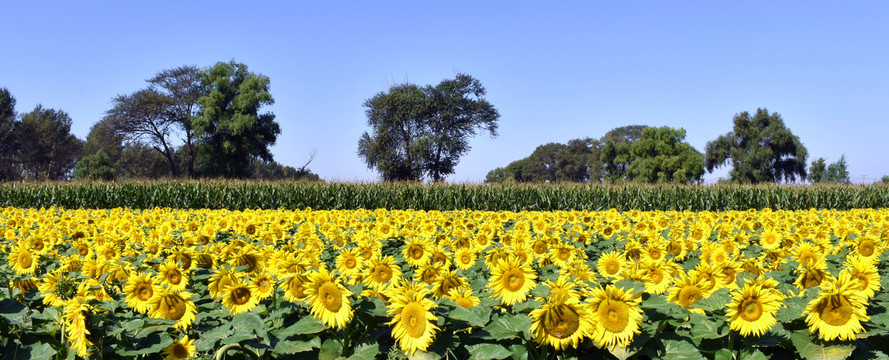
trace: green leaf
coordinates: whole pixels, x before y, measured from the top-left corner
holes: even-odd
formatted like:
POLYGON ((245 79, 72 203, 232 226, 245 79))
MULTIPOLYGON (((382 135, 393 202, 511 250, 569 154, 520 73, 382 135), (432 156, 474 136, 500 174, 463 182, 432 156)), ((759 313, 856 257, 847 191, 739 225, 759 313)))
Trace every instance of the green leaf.
POLYGON ((703 339, 716 339, 721 338, 729 334, 729 330, 728 325, 722 317, 716 318, 707 317, 696 313, 694 313, 690 316, 692 341, 699 346, 703 339))
POLYGON ((197 351, 207 351, 216 348, 216 343, 221 340, 231 335, 231 328, 230 324, 224 324, 202 333, 200 337, 194 343, 197 351))
POLYGON ((46 360, 53 359, 58 352, 54 349, 53 349, 51 345, 47 343, 41 343, 37 344, 32 344, 25 348, 25 351, 19 354, 18 358, 36 360, 46 360))
POLYGON ((320 348, 321 342, 319 337, 315 337, 307 341, 292 341, 286 340, 277 342, 271 353, 278 355, 288 355, 303 352, 312 351, 313 349, 320 348))
POLYGON ((483 327, 488 323, 490 315, 490 308, 486 309, 482 309, 478 306, 468 309, 459 306, 447 312, 446 316, 451 319, 464 321, 474 327, 483 327))
POLYGON ((681 306, 675 303, 666 301, 666 298, 662 295, 652 295, 644 292, 640 306, 643 309, 651 309, 668 317, 679 319, 683 320, 689 316, 690 312, 681 306))
POLYGON ((236 315, 233 319, 231 323, 232 328, 236 334, 243 332, 253 332, 257 330, 263 330, 264 332, 265 325, 261 317, 255 313, 251 312, 243 312, 236 315))
POLYGON ((379 345, 376 343, 367 343, 356 346, 353 355, 348 358, 350 360, 374 360, 376 356, 380 353, 379 349, 379 345))
POLYGON ((470 360, 503 359, 512 355, 512 352, 500 345, 496 344, 485 343, 466 347, 470 354, 470 360))
POLYGON ((525 346, 516 344, 510 346, 509 349, 512 353, 511 358, 513 360, 528 360, 528 350, 525 346))
POLYGON ((0 316, 8 320, 10 324, 24 328, 26 325, 26 316, 28 309, 26 306, 13 299, 4 299, 0 301, 0 316))
POLYGON ((530 299, 521 303, 515 304, 512 311, 521 313, 522 312, 529 312, 540 307, 543 303, 542 301, 530 299))
POLYGON ((807 303, 806 299, 801 297, 791 297, 784 300, 784 306, 777 311, 776 318, 780 323, 788 323, 797 319, 801 319, 807 303))
POLYGON ((132 357, 138 355, 160 353, 165 348, 174 342, 174 339, 168 334, 164 332, 154 332, 131 346, 135 349, 128 349, 119 352, 122 356, 132 357))
POLYGON ((426 352, 418 350, 412 354, 406 355, 408 360, 436 360, 441 359, 441 356, 433 352, 426 352))
POLYGON ((310 315, 308 315, 303 317, 298 321, 289 327, 279 330, 273 333, 279 338, 284 339, 294 335, 313 334, 323 331, 328 328, 324 323, 310 315))
POLYGON ((321 346, 320 351, 318 355, 318 360, 334 360, 341 356, 343 348, 342 344, 338 340, 332 339, 327 339, 321 346))
POLYGON ((502 317, 495 314, 490 323, 483 329, 490 334, 490 338, 494 340, 503 340, 515 338, 522 332, 529 332, 531 324, 530 318, 525 314, 520 314, 516 315, 506 315, 502 317))
POLYGON ((733 355, 732 351, 726 348, 724 348, 717 350, 714 354, 714 360, 733 360, 733 355))
POLYGON ((768 360, 769 358, 759 350, 755 348, 742 348, 739 353, 740 353, 739 360, 768 360))
POLYGON ((145 321, 142 319, 133 319, 124 324, 124 330, 128 333, 133 333, 133 334, 140 329, 145 325, 145 321))
POLYGON ((677 340, 663 340, 663 342, 665 349, 661 359, 668 360, 696 360, 705 359, 694 345, 690 342, 677 340))
POLYGON ((832 345, 826 345, 815 343, 813 335, 807 330, 800 330, 793 333, 791 340, 799 355, 806 359, 813 360, 817 359, 828 360, 840 360, 848 358, 855 349, 854 344, 832 345))
POLYGON ((713 312, 721 309, 725 309, 727 304, 731 302, 731 296, 728 288, 723 288, 714 292, 709 298, 701 299, 693 303, 693 307, 700 309, 706 312, 713 312))

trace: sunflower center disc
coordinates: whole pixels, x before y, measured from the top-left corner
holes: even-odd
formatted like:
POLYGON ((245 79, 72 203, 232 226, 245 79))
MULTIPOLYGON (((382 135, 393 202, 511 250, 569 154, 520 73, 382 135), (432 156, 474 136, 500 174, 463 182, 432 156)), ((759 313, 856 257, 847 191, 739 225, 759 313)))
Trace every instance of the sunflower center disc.
POLYGON ((356 265, 356 260, 353 258, 348 258, 344 263, 345 267, 349 269, 351 269, 355 267, 356 265))
POLYGON ((609 275, 616 275, 619 269, 619 264, 615 261, 608 261, 610 262, 606 263, 605 269, 606 271, 609 275))
POLYGON ((524 283, 524 274, 520 271, 515 269, 511 269, 505 275, 506 281, 503 286, 510 292, 515 292, 519 291, 524 283))
POLYGON ((182 299, 175 295, 167 295, 165 298, 165 303, 167 304, 166 319, 173 320, 180 320, 184 315, 186 311, 186 305, 182 299))
POLYGON ((332 282, 328 281, 321 286, 319 290, 320 299, 324 307, 328 310, 332 312, 338 312, 342 305, 342 294, 338 288, 332 282))
POLYGON ((185 346, 181 344, 178 344, 174 346, 173 351, 174 356, 179 359, 184 359, 188 358, 190 354, 189 354, 188 350, 185 346))
POLYGON ((425 321, 426 310, 422 305, 416 302, 412 302, 404 306, 402 313, 402 323, 405 329, 405 332, 409 337, 417 339, 422 337, 426 329, 426 319, 425 321))
POLYGON ((20 255, 18 259, 18 263, 19 267, 24 268, 30 268, 33 260, 31 254, 27 252, 21 252, 20 255))
POLYGON ((627 305, 621 301, 607 300, 600 304, 597 312, 598 319, 607 331, 614 333, 621 333, 626 329, 629 322, 629 317, 627 305))
POLYGON ((173 285, 177 285, 181 282, 182 278, 181 275, 178 270, 174 269, 173 269, 169 271, 168 270, 166 278, 168 282, 169 283, 173 285))
POLYGON ((251 295, 250 290, 245 287, 236 287, 232 292, 232 299, 234 303, 238 305, 243 305, 250 301, 251 295))
POLYGON ((859 244, 858 249, 860 254, 866 257, 870 257, 874 252, 874 243, 869 240, 864 240, 859 244))
POLYGON ((763 312, 763 307, 758 298, 745 298, 741 303, 739 307, 741 308, 740 317, 746 321, 750 322, 754 322, 758 320, 762 316, 763 312))
POLYGON ((691 306, 691 304, 703 297, 703 294, 701 290, 695 286, 686 286, 681 289, 678 301, 680 305, 687 308, 691 306))
POLYGON ((547 333, 558 339, 568 338, 569 337, 576 333, 579 328, 579 315, 571 307, 564 305, 560 305, 557 307, 550 309, 548 321, 544 322, 544 327, 547 333))
POLYGON ((142 283, 136 286, 135 294, 139 300, 144 301, 148 301, 153 294, 153 289, 148 283, 142 283))
POLYGON ((852 305, 844 296, 834 295, 824 301, 820 313, 821 320, 833 326, 843 326, 848 323, 852 316, 852 305))
POLYGON ((389 281, 393 275, 391 270, 388 266, 382 265, 377 265, 374 270, 374 278, 377 282, 382 283, 389 281))

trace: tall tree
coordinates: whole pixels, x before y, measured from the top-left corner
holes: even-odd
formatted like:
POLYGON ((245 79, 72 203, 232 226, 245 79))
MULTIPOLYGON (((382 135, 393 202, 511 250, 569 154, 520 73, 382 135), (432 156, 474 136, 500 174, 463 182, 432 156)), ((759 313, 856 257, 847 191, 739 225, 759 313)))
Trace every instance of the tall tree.
POLYGON ((821 182, 825 174, 827 168, 826 161, 823 157, 820 157, 812 162, 807 175, 807 179, 815 183, 821 182))
POLYGON ((468 143, 469 138, 476 135, 478 130, 485 130, 490 133, 492 138, 497 136, 499 113, 494 106, 485 99, 486 90, 482 85, 480 81, 466 74, 457 74, 454 80, 444 80, 434 87, 427 87, 428 99, 432 101, 431 107, 432 113, 428 123, 431 141, 430 148, 426 156, 426 171, 433 182, 441 182, 445 176, 453 174, 460 157, 466 154, 471 148, 468 143))
POLYGON ((816 183, 839 182, 844 183, 848 183, 851 181, 849 176, 848 165, 843 154, 840 159, 833 163, 826 165, 826 161, 823 157, 811 163, 810 171, 808 175, 808 179, 816 183))
POLYGON ((358 154, 370 168, 379 171, 383 179, 388 181, 403 180, 417 181, 427 176, 433 181, 437 182, 452 174, 460 158, 471 149, 468 143, 469 138, 476 135, 480 130, 489 132, 493 138, 497 133, 499 113, 484 97, 486 90, 479 81, 466 74, 457 74, 454 80, 444 80, 436 86, 427 85, 423 87, 413 84, 403 84, 392 86, 388 91, 379 93, 372 98, 365 101, 367 123, 372 129, 363 133, 358 144, 358 154))
POLYGON ((20 171, 16 171, 15 161, 15 157, 18 147, 16 141, 15 132, 17 124, 15 109, 16 100, 6 88, 0 88, 0 181, 17 179, 20 175, 20 171))
POLYGON ((188 177, 194 177, 194 166, 196 158, 194 129, 192 123, 197 114, 198 107, 197 100, 204 95, 204 88, 201 82, 201 70, 195 66, 183 66, 161 71, 148 81, 154 89, 164 94, 171 100, 170 105, 166 113, 170 120, 175 123, 182 132, 183 138, 184 167, 188 177))
POLYGON ((631 151, 632 144, 642 136, 643 130, 649 127, 642 125, 631 125, 613 129, 603 136, 599 159, 602 163, 603 168, 605 173, 603 177, 610 182, 616 182, 626 178, 632 156, 631 151))
POLYGON ((713 170, 731 161, 732 169, 729 174, 733 181, 754 183, 804 180, 806 176, 806 166, 807 150, 800 141, 786 126, 779 113, 768 114, 767 109, 761 108, 752 115, 745 111, 733 117, 734 126, 732 131, 719 137, 713 141, 706 143, 705 164, 707 171, 712 173, 713 170))
POLYGON ((674 182, 685 183, 692 181, 700 181, 704 173, 703 164, 703 155, 689 144, 684 141, 686 134, 685 129, 676 129, 664 126, 657 128, 650 127, 644 129, 640 138, 632 143, 630 151, 631 158, 627 171, 628 178, 632 180, 654 183, 674 182))
POLYGON ((170 171, 176 177, 179 173, 175 157, 175 147, 172 142, 172 135, 179 124, 174 117, 169 115, 169 110, 173 105, 172 98, 150 87, 146 89, 139 90, 130 95, 120 95, 113 99, 113 107, 106 114, 106 118, 115 126, 118 133, 122 135, 130 142, 143 142, 164 156, 167 160, 170 171))
POLYGON ((534 182, 538 183, 551 182, 574 182, 599 181, 601 173, 601 163, 598 159, 598 152, 599 140, 589 138, 569 140, 568 144, 550 143, 538 146, 530 156, 514 161, 504 168, 497 168, 487 173, 485 182, 491 183, 512 182, 534 182))
POLYGON ((23 176, 29 179, 52 180, 60 180, 69 178, 82 147, 82 142, 69 132, 72 122, 68 114, 62 111, 47 108, 37 105, 34 110, 22 116, 20 127, 16 133, 20 151, 19 159, 21 163, 23 176))
POLYGON ((220 62, 201 73, 201 83, 207 93, 196 101, 199 106, 199 114, 192 123, 195 135, 201 144, 196 148, 197 158, 196 168, 200 168, 201 175, 209 176, 242 177, 249 176, 250 162, 254 159, 269 161, 274 160, 268 146, 274 145, 280 132, 280 127, 272 113, 259 113, 262 106, 273 105, 274 101, 269 91, 269 77, 249 72, 246 65, 232 61, 227 63, 220 62))

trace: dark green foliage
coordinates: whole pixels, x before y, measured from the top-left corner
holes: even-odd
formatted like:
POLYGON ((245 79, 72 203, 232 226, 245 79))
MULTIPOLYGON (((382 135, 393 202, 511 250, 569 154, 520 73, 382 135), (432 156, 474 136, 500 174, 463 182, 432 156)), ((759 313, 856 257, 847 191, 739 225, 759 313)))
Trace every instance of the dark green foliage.
POLYGON ((293 180, 320 181, 320 177, 308 170, 305 166, 299 169, 293 167, 280 164, 274 161, 266 162, 256 159, 251 162, 251 178, 261 180, 293 180))
POLYGON ((838 161, 825 166, 826 159, 821 158, 811 163, 810 172, 808 176, 809 180, 815 183, 837 182, 844 183, 849 183, 850 181, 848 169, 848 165, 845 158, 843 154, 838 161))
POLYGON ((630 149, 631 159, 627 171, 627 177, 631 180, 653 183, 663 183, 670 182, 687 183, 691 181, 700 181, 703 175, 703 155, 687 143, 683 141, 686 133, 684 129, 675 129, 668 127, 645 128, 640 138, 632 144, 630 149))
POLYGON ((496 136, 499 113, 484 97, 486 91, 479 81, 466 74, 457 74, 454 80, 445 80, 435 86, 428 85, 423 87, 413 84, 394 85, 386 92, 381 92, 365 102, 367 123, 372 129, 363 133, 358 142, 358 154, 370 169, 376 169, 384 181, 417 181, 427 177, 434 182, 443 181, 446 176, 452 174, 460 158, 470 150, 468 140, 480 130, 487 130, 492 136, 496 136))
POLYGON ((884 183, 889 183, 889 175, 885 175, 881 178, 881 182, 884 183))
POLYGON ((249 72, 246 65, 232 61, 227 63, 220 62, 201 73, 201 83, 207 92, 196 101, 200 107, 199 114, 192 123, 195 135, 199 142, 195 149, 197 155, 195 167, 195 172, 202 176, 244 178, 249 176, 250 162, 257 158, 266 161, 274 160, 268 146, 274 145, 280 132, 280 127, 272 113, 259 113, 262 107, 274 104, 274 100, 269 92, 270 79, 266 76, 249 72))
POLYGON ((179 123, 171 116, 168 109, 173 106, 174 102, 172 98, 152 88, 137 91, 130 95, 121 95, 114 98, 112 109, 107 112, 105 119, 124 140, 133 143, 143 143, 160 153, 166 159, 170 171, 174 176, 178 176, 178 169, 175 158, 175 148, 172 142, 172 137, 179 123))
POLYGON ((61 180, 70 178, 74 165, 83 146, 83 142, 70 133, 70 129, 72 121, 68 114, 62 111, 43 107, 39 105, 32 111, 23 115, 15 133, 18 143, 18 149, 17 162, 21 165, 22 177, 26 179, 51 180, 61 180))
POLYGON ((632 144, 642 136, 642 132, 648 126, 640 125, 634 125, 616 128, 608 132, 601 140, 602 144, 600 152, 600 159, 603 165, 603 169, 605 173, 604 179, 613 183, 625 179, 628 171, 632 156, 631 151, 632 144))
POLYGON ((808 187, 786 186, 752 186, 724 185, 707 187, 684 185, 654 186, 649 185, 611 186, 584 184, 537 185, 423 185, 402 183, 352 184, 309 182, 270 182, 217 181, 153 182, 88 183, 54 183, 32 184, 8 183, 0 185, 0 207, 13 206, 19 207, 110 208, 120 207, 137 208, 172 207, 177 208, 245 209, 251 208, 282 209, 378 209, 454 210, 459 209, 524 211, 587 210, 668 210, 715 211, 771 208, 775 210, 881 208, 889 207, 889 186, 857 186, 841 185, 808 187))
POLYGON ((112 163, 108 155, 104 151, 98 150, 100 151, 82 157, 75 165, 74 172, 75 179, 82 180, 100 180, 109 181, 114 179, 115 175, 115 171, 112 163))
POLYGON ((18 146, 15 135, 15 127, 17 126, 15 108, 16 100, 6 88, 0 88, 0 181, 17 179, 21 175, 17 173, 14 159, 18 146))
POLYGON ((773 182, 792 182, 806 179, 806 165, 807 151, 797 136, 791 133, 778 113, 769 114, 767 109, 761 108, 752 116, 746 111, 734 116, 733 131, 719 137, 713 141, 706 143, 705 164, 708 173, 730 161, 732 165, 730 176, 733 181, 748 183, 773 182))

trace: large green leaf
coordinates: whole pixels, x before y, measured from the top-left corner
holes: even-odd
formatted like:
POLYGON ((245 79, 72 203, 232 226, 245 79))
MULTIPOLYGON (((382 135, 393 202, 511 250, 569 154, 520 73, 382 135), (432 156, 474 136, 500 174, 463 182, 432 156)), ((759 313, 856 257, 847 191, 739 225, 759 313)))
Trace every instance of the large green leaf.
POLYGON ((470 354, 470 360, 479 360, 502 359, 512 356, 512 352, 498 344, 486 343, 466 347, 470 354))
POLYGON ((662 357, 665 360, 700 360, 705 359, 694 345, 690 342, 678 340, 663 340, 664 350, 662 357))
POLYGON ((0 315, 13 325, 24 328, 26 324, 28 309, 26 306, 13 299, 4 299, 0 301, 0 315))
POLYGON ((288 338, 294 335, 313 334, 323 331, 328 328, 324 323, 312 316, 303 316, 300 320, 288 327, 275 331, 273 334, 282 339, 288 338))
POLYGON ((321 342, 319 337, 315 337, 306 341, 293 340, 295 341, 287 340, 279 341, 272 350, 272 353, 276 355, 288 355, 303 352, 311 351, 314 349, 320 348, 321 342))
POLYGON ((692 340, 698 345, 705 339, 716 339, 724 337, 729 334, 729 328, 724 318, 720 317, 716 318, 712 317, 708 317, 695 313, 690 316, 692 340))
POLYGON ((327 339, 322 343, 318 357, 319 360, 335 360, 341 356, 343 350, 343 346, 338 340, 332 339, 327 339))
POLYGON ((788 323, 797 319, 801 319, 807 303, 806 298, 796 297, 792 297, 784 300, 783 307, 779 309, 776 315, 777 320, 782 323, 788 323))
POLYGON ((451 319, 464 321, 474 327, 483 327, 488 323, 490 315, 490 308, 485 309, 478 306, 468 309, 459 306, 447 312, 447 317, 451 318, 451 319))
POLYGON ((50 344, 46 343, 36 343, 38 344, 33 344, 26 347, 16 355, 16 360, 20 359, 35 360, 48 360, 52 359, 56 356, 57 352, 50 344))
POLYGON ((374 360, 376 356, 380 353, 378 343, 369 343, 361 344, 355 347, 353 354, 347 359, 352 360, 374 360))
POLYGON ((693 307, 700 309, 706 312, 712 312, 725 309, 727 304, 731 302, 731 296, 728 288, 723 288, 716 291, 708 297, 697 301, 692 304, 693 307))
POLYGON ((801 330, 793 333, 791 340, 799 355, 805 359, 814 360, 818 359, 823 360, 839 360, 848 358, 855 349, 854 344, 842 344, 828 345, 816 343, 812 334, 807 330, 801 330))
POLYGON ((502 316, 494 315, 490 323, 483 329, 489 333, 489 338, 495 340, 503 340, 515 338, 522 332, 529 333, 531 322, 529 316, 525 314, 518 314, 514 315, 509 314, 502 316))

